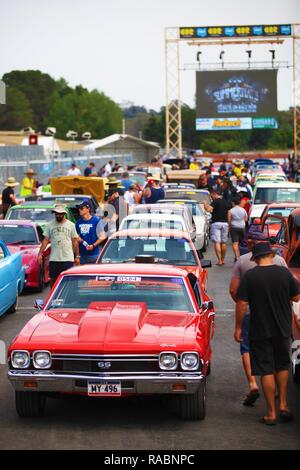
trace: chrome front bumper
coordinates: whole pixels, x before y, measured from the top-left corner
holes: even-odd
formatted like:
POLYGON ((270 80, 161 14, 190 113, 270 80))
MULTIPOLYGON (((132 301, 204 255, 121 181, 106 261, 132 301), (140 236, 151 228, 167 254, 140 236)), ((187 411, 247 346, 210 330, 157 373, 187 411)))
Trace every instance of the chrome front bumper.
POLYGON ((120 374, 111 376, 103 374, 99 375, 61 374, 48 371, 30 371, 8 370, 8 377, 14 389, 20 391, 58 392, 65 393, 87 393, 87 387, 88 381, 92 382, 103 381, 121 381, 122 393, 127 394, 193 394, 197 392, 200 385, 204 380, 205 376, 201 372, 189 373, 158 373, 146 375, 130 375, 120 374), (177 390, 172 387, 184 384, 186 387, 182 390, 177 390), (29 387, 29 383, 33 384, 29 387))

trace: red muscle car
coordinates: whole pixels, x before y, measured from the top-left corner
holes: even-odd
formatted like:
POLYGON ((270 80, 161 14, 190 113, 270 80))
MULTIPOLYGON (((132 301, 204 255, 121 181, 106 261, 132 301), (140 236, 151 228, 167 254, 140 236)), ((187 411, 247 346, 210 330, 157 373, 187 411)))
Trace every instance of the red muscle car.
POLYGON ((160 394, 172 395, 181 417, 194 420, 203 419, 205 415, 205 381, 210 370, 211 354, 211 342, 214 332, 214 306, 195 276, 183 269, 172 266, 162 266, 155 264, 117 264, 111 265, 100 264, 75 267, 61 274, 41 311, 30 320, 9 347, 8 356, 9 369, 8 376, 15 390, 17 412, 21 417, 41 415, 45 407, 46 395, 61 393, 81 394, 96 397, 160 394))
POLYGON ((41 228, 33 222, 26 220, 0 220, 0 239, 4 240, 11 254, 16 252, 20 252, 22 260, 22 263, 25 269, 25 286, 31 288, 36 288, 40 293, 43 289, 45 284, 49 282, 49 268, 50 244, 44 252, 42 265, 39 264, 37 259, 40 245, 43 236, 41 228))

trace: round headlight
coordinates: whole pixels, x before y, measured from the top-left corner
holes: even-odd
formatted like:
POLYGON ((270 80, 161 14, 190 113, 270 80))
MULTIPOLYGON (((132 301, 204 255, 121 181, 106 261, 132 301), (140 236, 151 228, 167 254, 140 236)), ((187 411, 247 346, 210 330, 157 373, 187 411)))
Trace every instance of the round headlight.
POLYGON ((183 370, 195 370, 198 368, 199 364, 199 357, 198 353, 191 352, 181 353, 181 366, 183 370))
POLYGON ((168 352, 164 353, 161 353, 159 357, 159 363, 160 369, 165 370, 173 370, 177 368, 177 364, 178 360, 177 354, 173 352, 168 352))
POLYGON ((25 351, 13 351, 11 355, 11 361, 12 365, 14 368, 23 369, 28 368, 30 364, 30 357, 29 352, 25 351))
POLYGON ((46 351, 35 351, 33 354, 33 363, 35 368, 42 369, 47 369, 51 367, 52 360, 50 352, 46 351))

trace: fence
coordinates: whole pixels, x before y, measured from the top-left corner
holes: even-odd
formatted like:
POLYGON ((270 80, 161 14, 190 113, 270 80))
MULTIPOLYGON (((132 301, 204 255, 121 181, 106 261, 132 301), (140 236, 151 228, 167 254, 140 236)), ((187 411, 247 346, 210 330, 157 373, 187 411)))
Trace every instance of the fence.
MULTIPOLYGON (((35 146, 35 151, 27 153, 18 151, 12 157, 13 151, 7 151, 8 148, 0 148, 0 190, 4 189, 4 184, 8 177, 13 176, 20 184, 24 176, 26 169, 31 168, 38 174, 35 178, 41 184, 47 184, 50 176, 61 176, 66 175, 71 163, 74 161, 81 170, 83 175, 84 169, 90 161, 94 162, 98 170, 110 160, 123 166, 132 165, 139 162, 131 155, 89 155, 71 154, 66 152, 64 157, 57 157, 50 160, 46 160, 42 153, 39 153, 39 146, 35 146), (6 153, 2 151, 6 149, 6 153)), ((16 194, 18 193, 19 185, 16 189, 16 194)))

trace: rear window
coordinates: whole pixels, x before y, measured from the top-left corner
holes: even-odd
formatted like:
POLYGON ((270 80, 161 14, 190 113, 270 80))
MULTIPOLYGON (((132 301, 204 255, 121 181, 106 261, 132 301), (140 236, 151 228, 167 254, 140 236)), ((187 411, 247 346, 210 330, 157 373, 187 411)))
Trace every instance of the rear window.
POLYGON ((300 188, 288 188, 277 187, 273 188, 258 188, 255 195, 254 204, 268 204, 278 202, 287 202, 300 203, 300 188))

